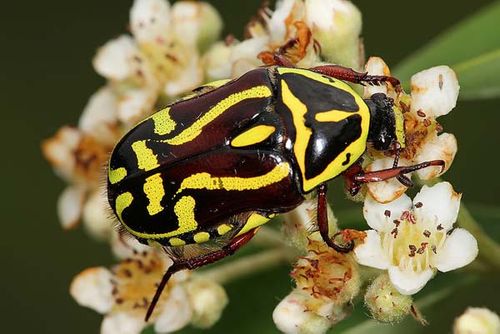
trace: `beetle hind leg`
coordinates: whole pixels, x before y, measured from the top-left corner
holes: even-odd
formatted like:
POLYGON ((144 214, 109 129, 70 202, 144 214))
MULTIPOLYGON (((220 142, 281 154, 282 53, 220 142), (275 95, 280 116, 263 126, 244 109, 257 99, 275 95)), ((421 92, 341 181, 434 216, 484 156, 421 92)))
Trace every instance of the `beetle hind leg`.
POLYGON ((145 317, 145 321, 148 321, 151 316, 158 301, 165 287, 172 275, 179 271, 186 269, 190 269, 191 270, 215 262, 233 254, 242 246, 249 242, 258 230, 258 227, 251 230, 234 238, 226 245, 222 249, 206 254, 188 259, 179 260, 179 259, 174 260, 174 262, 167 270, 163 276, 161 281, 149 306, 145 317))

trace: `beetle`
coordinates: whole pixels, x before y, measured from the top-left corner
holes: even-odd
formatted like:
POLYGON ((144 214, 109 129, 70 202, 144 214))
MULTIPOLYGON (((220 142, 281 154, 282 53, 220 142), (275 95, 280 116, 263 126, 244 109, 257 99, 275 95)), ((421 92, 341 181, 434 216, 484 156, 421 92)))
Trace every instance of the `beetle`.
POLYGON ((237 79, 218 81, 195 90, 194 94, 170 105, 140 123, 127 133, 114 148, 109 162, 107 191, 109 203, 124 230, 145 244, 160 243, 173 258, 173 265, 166 271, 146 314, 147 320, 171 275, 179 270, 192 269, 214 262, 232 254, 254 236, 260 226, 276 215, 293 209, 303 202, 307 194, 316 191, 318 204, 317 222, 322 239, 331 247, 340 252, 352 251, 353 244, 339 245, 329 236, 326 195, 327 182, 343 173, 349 191, 354 195, 363 183, 383 180, 394 177, 408 185, 412 182, 404 174, 429 166, 443 166, 444 161, 436 160, 405 167, 397 166, 397 157, 392 168, 370 172, 362 171, 360 159, 369 144, 379 151, 399 150, 404 144, 403 116, 390 97, 380 93, 363 100, 344 80, 359 84, 377 84, 388 83, 399 88, 399 80, 389 76, 373 76, 336 65, 325 65, 307 69, 296 68, 278 56, 276 65, 253 69, 237 79))

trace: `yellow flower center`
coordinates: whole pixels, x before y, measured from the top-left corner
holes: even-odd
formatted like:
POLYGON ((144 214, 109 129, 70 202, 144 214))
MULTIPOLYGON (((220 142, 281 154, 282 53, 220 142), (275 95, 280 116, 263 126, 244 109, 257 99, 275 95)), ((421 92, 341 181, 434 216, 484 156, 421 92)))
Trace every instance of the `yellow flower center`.
POLYGON ((398 266, 402 270, 410 270, 416 272, 424 270, 432 266, 431 258, 436 254, 442 246, 446 238, 446 233, 441 224, 434 228, 434 224, 426 224, 423 222, 417 222, 413 214, 406 210, 399 219, 393 220, 394 228, 389 232, 381 232, 382 247, 385 253, 389 255, 389 259, 392 265, 398 266))

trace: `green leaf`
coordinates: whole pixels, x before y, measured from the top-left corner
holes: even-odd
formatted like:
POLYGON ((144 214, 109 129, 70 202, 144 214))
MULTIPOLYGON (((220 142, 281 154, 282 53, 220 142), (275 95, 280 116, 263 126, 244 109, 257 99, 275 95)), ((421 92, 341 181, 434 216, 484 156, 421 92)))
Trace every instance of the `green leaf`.
POLYGON ((500 20, 500 1, 497 1, 439 35, 422 48, 414 53, 398 65, 393 73, 404 82, 409 82, 411 75, 429 67, 446 64, 452 67, 457 73, 461 88, 460 99, 478 99, 491 98, 500 96, 500 37, 498 33, 498 24, 500 20))

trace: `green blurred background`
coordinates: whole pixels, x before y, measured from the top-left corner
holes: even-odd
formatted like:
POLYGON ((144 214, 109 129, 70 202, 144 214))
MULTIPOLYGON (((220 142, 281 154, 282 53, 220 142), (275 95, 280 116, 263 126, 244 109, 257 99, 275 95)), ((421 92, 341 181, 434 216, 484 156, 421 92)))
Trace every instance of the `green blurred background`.
MULTIPOLYGON (((79 307, 68 294, 68 286, 73 276, 86 267, 113 263, 108 246, 91 241, 82 230, 63 232, 56 217, 56 201, 65 184, 54 175, 40 153, 40 141, 50 136, 63 124, 75 124, 88 98, 105 81, 92 70, 91 60, 97 47, 126 30, 132 0, 47 1, 3 1, 0 28, 2 66, 0 70, 1 150, 1 222, 4 226, 0 240, 1 246, 1 333, 96 333, 102 317, 92 311, 79 307)), ((500 180, 498 176, 500 137, 500 99, 477 102, 461 102, 451 114, 441 119, 446 131, 456 134, 459 142, 459 151, 453 167, 445 176, 459 191, 489 232, 498 235, 500 214, 484 206, 499 205, 500 180)), ((381 55, 390 66, 396 64, 439 33, 492 1, 488 0, 464 1, 421 0, 412 2, 393 0, 380 1, 358 0, 357 4, 365 16, 363 32, 367 55, 381 55)), ((228 285, 230 303, 221 321, 211 333, 276 333, 271 317, 272 309, 291 287, 285 266, 228 285)), ((419 328, 410 318, 407 332, 450 333, 453 316, 462 312, 466 305, 487 306, 499 312, 498 276, 484 275, 433 307, 425 310, 432 325, 426 329, 419 328)), ((210 2, 220 11, 226 24, 224 32, 241 36, 245 22, 255 13, 260 1, 219 0, 210 2)), ((461 277, 459 273, 437 276, 434 285, 442 287, 461 277)), ((345 209, 351 204, 344 200, 342 190, 336 189, 334 209, 345 209)), ((366 318, 364 309, 358 306, 352 319, 366 318)), ((347 323, 331 331, 341 334, 347 323)), ((397 327, 386 327, 383 332, 397 332, 397 327)), ((423 295, 433 289, 427 286, 423 295)))

